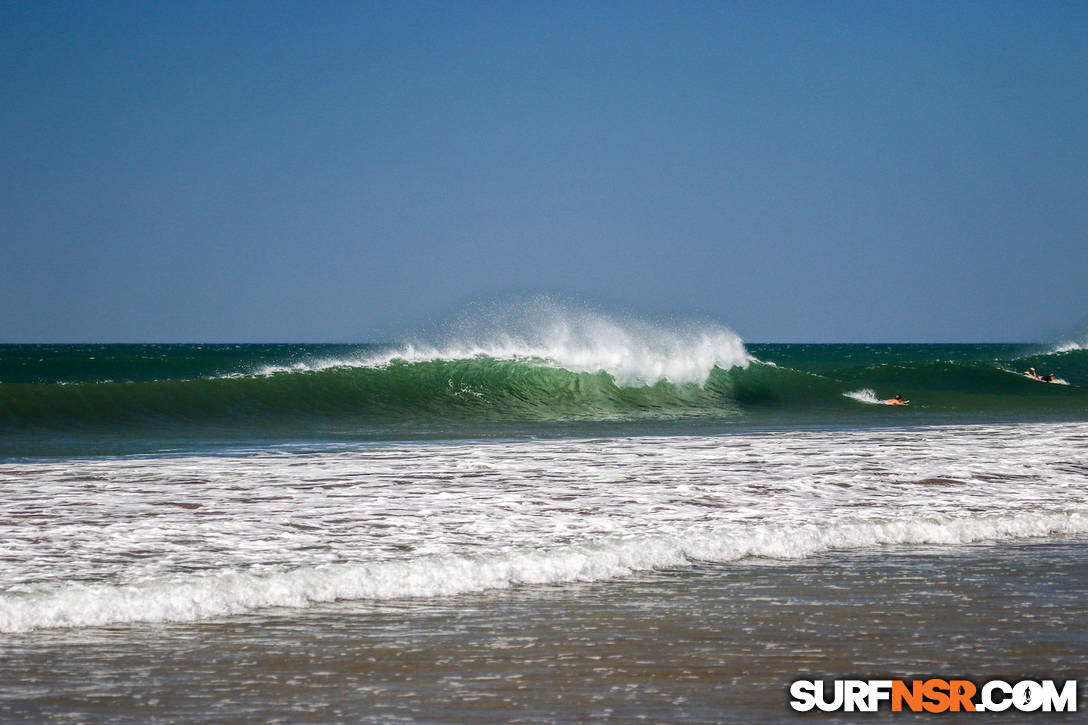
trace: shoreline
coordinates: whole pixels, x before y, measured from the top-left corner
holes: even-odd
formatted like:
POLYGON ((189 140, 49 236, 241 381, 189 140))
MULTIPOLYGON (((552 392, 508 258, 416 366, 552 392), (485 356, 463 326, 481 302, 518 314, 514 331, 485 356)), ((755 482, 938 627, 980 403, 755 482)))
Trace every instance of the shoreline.
POLYGON ((433 600, 334 603, 303 611, 280 609, 195 624, 124 625, 75 631, 57 630, 3 636, 9 654, 0 669, 0 719, 168 720, 318 720, 385 721, 402 716, 413 720, 490 722, 631 719, 742 722, 792 719, 787 703, 788 682, 803 677, 1078 678, 1088 637, 1078 623, 1088 604, 1088 539, 938 547, 920 546, 823 554, 791 562, 745 562, 653 572, 632 579, 580 584, 534 586, 433 600))

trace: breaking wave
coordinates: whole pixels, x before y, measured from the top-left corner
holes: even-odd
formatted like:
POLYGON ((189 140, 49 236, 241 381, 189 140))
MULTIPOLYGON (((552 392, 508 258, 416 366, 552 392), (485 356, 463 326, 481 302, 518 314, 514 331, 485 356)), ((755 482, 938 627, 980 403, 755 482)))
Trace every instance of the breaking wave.
POLYGON ((443 597, 532 584, 554 584, 610 580, 649 570, 748 559, 798 559, 829 551, 862 549, 888 545, 954 544, 1088 534, 1088 515, 1082 512, 1058 511, 965 517, 935 516, 914 520, 860 521, 794 526, 771 524, 734 525, 692 531, 685 534, 627 537, 543 550, 517 551, 476 556, 455 555, 363 564, 334 564, 273 573, 234 571, 181 575, 129 584, 68 584, 35 590, 0 594, 0 632, 14 633, 46 628, 83 627, 132 622, 192 622, 274 607, 300 608, 341 600, 378 600, 443 597))

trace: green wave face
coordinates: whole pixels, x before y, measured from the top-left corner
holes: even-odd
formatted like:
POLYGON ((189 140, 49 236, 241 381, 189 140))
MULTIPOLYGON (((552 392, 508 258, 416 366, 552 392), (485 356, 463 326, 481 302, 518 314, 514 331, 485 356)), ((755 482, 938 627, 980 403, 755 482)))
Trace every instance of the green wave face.
POLYGON ((394 357, 377 365, 364 362, 380 348, 361 346, 212 346, 110 346, 49 351, 36 346, 7 346, 0 351, 0 430, 7 432, 192 427, 212 424, 243 429, 265 426, 304 430, 471 423, 527 423, 701 420, 784 422, 822 420, 833 424, 891 413, 877 402, 898 393, 911 400, 910 411, 895 411, 895 415, 991 413, 1045 415, 1082 418, 1088 414, 1088 351, 1049 352, 1010 346, 826 346, 764 345, 748 347, 759 362, 728 367, 712 366, 704 383, 619 383, 608 371, 574 372, 542 359, 499 359, 487 356, 409 361, 394 357), (1041 373, 1054 372, 1065 384, 1043 384, 1020 374, 1031 365, 1041 373))
POLYGON ((198 423, 204 421, 249 421, 352 420, 368 423, 445 420, 514 421, 614 420, 721 415, 729 412, 731 401, 708 385, 658 383, 649 386, 619 387, 608 373, 576 373, 538 363, 477 358, 469 360, 414 362, 395 361, 380 367, 343 367, 314 371, 283 371, 267 375, 135 382, 21 383, 0 385, 0 425, 12 428, 23 426, 82 426, 104 424, 198 423))
POLYGON ((1053 415, 1078 419, 1088 416, 1088 350, 1050 352, 1036 346, 1014 345, 769 345, 749 347, 756 357, 773 361, 788 373, 770 375, 763 388, 768 398, 799 408, 804 402, 815 407, 828 406, 845 411, 879 403, 898 394, 911 401, 912 410, 940 414, 999 414, 1037 416, 1053 415), (1035 381, 1023 373, 1033 367, 1039 375, 1055 373, 1056 383, 1035 381), (842 401, 833 400, 837 392, 842 401))

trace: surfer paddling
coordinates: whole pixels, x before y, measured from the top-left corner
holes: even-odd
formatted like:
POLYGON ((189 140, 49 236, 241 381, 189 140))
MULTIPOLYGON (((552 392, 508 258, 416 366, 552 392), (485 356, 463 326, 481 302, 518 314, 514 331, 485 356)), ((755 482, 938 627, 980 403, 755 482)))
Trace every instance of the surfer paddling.
POLYGON ((909 404, 910 400, 903 400, 901 394, 896 394, 894 397, 883 401, 884 404, 891 405, 905 405, 909 404))
POLYGON ((1035 368, 1031 367, 1029 370, 1024 372, 1024 375, 1035 380, 1043 382, 1055 382, 1055 374, 1051 373, 1042 376, 1038 375, 1035 368))

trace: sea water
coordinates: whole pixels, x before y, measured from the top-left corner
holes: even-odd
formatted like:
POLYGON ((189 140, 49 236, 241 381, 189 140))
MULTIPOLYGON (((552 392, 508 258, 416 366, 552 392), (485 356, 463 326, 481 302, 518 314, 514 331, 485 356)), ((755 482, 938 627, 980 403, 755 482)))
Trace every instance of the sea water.
POLYGON ((806 672, 835 676, 1074 676, 1083 662, 1088 515, 1088 353, 1076 345, 746 345, 723 327, 634 323, 600 315, 551 314, 540 321, 398 345, 26 345, 0 346, 0 717, 7 719, 189 719, 566 721, 579 718, 729 721, 788 718, 787 683, 806 672), (1063 385, 1040 383, 1021 374, 1029 367, 1057 374, 1063 385), (880 404, 900 392, 908 406, 880 404))

